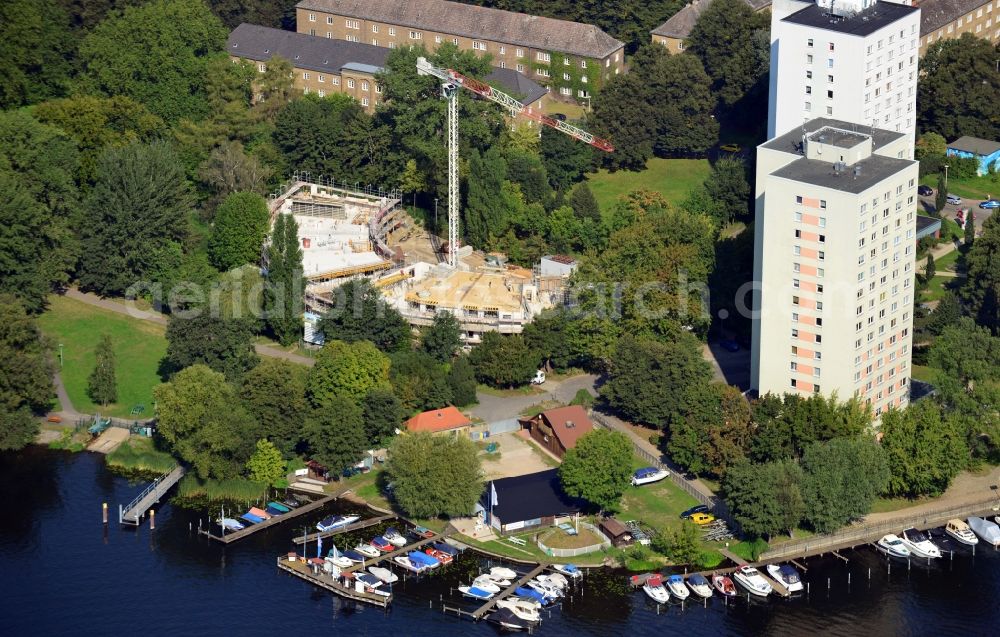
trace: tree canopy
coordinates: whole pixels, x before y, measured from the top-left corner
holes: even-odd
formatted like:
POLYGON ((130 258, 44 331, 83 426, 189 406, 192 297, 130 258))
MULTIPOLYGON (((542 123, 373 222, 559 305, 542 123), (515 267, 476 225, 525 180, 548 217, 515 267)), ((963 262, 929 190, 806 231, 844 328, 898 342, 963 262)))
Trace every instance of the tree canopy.
POLYGON ((180 371, 170 381, 154 388, 154 396, 157 407, 157 430, 182 460, 191 464, 200 479, 216 478, 220 479, 236 477, 241 474, 254 449, 255 442, 260 438, 258 424, 243 407, 232 385, 227 383, 224 376, 199 363, 180 371))
POLYGON ((250 480, 273 486, 284 480, 286 464, 279 450, 267 439, 261 439, 257 441, 255 450, 247 462, 246 467, 250 480))
POLYGON ((386 471, 389 479, 393 485, 393 496, 397 504, 412 517, 423 518, 433 518, 443 515, 452 517, 470 515, 483 492, 483 481, 478 449, 466 436, 437 436, 423 432, 396 437, 389 449, 386 471))
POLYGON ((49 346, 43 338, 33 318, 28 315, 22 303, 16 298, 0 291, 0 449, 20 449, 34 440, 39 428, 39 421, 37 416, 49 408, 53 397, 52 374, 49 346))
POLYGON ((308 411, 308 404, 306 400, 306 386, 308 371, 305 367, 279 359, 265 358, 243 376, 240 395, 249 412, 259 421, 262 433, 286 456, 291 456, 303 438, 303 429, 308 411))
POLYGON ((63 95, 70 89, 74 49, 75 44, 68 14, 55 0, 7 0, 0 4, 0 73, 0 109, 15 108, 63 95))
POLYGON ((338 396, 330 399, 320 408, 316 409, 308 419, 305 431, 307 444, 312 458, 338 476, 346 469, 363 459, 365 450, 369 447, 364 425, 362 408, 353 400, 347 397, 338 396))
POLYGON ((305 281, 303 276, 302 251, 297 235, 298 227, 292 215, 280 213, 275 220, 270 243, 266 251, 268 264, 268 284, 265 288, 264 299, 268 325, 277 340, 283 345, 290 345, 302 336, 305 281))
POLYGON ((883 415, 880 428, 882 434, 881 445, 887 457, 890 474, 888 493, 895 496, 913 497, 923 495, 936 496, 942 494, 956 474, 969 465, 970 453, 966 440, 966 432, 958 419, 943 415, 940 407, 932 401, 923 400, 913 404, 903 411, 891 410, 883 415))
POLYGON ((696 56, 703 62, 705 70, 712 79, 714 89, 726 105, 733 105, 766 76, 769 66, 769 40, 770 12, 757 13, 741 0, 715 0, 702 12, 686 41, 686 52, 696 56))
POLYGON ((1000 105, 995 98, 1000 88, 1000 74, 995 65, 996 51, 992 42, 975 36, 971 33, 963 33, 960 38, 939 40, 929 47, 920 62, 920 80, 917 85, 917 129, 938 133, 947 139, 955 139, 963 135, 995 140, 1000 133, 1000 105))
POLYGON ((566 494, 572 497, 584 499, 603 510, 615 510, 619 507, 621 498, 631 481, 633 447, 628 438, 620 432, 601 429, 596 429, 579 438, 575 446, 566 452, 559 470, 560 481, 566 494))
POLYGON ((687 386, 680 413, 671 421, 667 448, 672 459, 690 472, 697 474, 708 473, 715 476, 723 476, 729 467, 744 460, 753 434, 750 407, 738 388, 715 382, 709 383, 699 382, 687 386))
POLYGON ((722 485, 727 505, 735 520, 743 531, 753 537, 769 537, 780 532, 791 533, 800 523, 806 510, 801 490, 803 472, 798 463, 790 459, 761 464, 739 463, 729 468, 725 475, 722 485))
POLYGON ((482 382, 498 387, 513 387, 527 384, 535 374, 539 356, 528 347, 521 334, 504 335, 490 331, 482 334, 481 343, 472 350, 469 360, 475 370, 477 378, 482 382))
POLYGON ((814 443, 806 449, 801 463, 805 474, 802 485, 802 492, 806 505, 805 520, 816 532, 829 533, 849 522, 862 517, 868 513, 875 498, 886 491, 890 479, 889 466, 884 452, 872 439, 865 437, 839 438, 825 442, 814 443))
POLYGON ((253 343, 254 338, 253 321, 246 319, 235 319, 215 315, 207 307, 195 312, 197 316, 189 317, 184 313, 172 314, 168 320, 166 335, 167 341, 167 359, 177 370, 196 364, 203 364, 216 371, 223 373, 230 382, 235 382, 259 362, 253 343))
POLYGON ((264 239, 268 231, 269 213, 266 202, 259 194, 247 192, 237 192, 229 195, 218 208, 214 221, 214 225, 208 248, 214 265, 220 270, 224 271, 250 263, 259 263, 264 239))
MULTIPOLYGON (((968 275, 960 291, 963 300, 967 303, 970 313, 978 323, 990 329, 995 333, 1000 334, 1000 215, 991 215, 983 224, 981 235, 972 242, 967 238, 966 243, 971 245, 965 256, 968 271, 968 275)), ((975 226, 970 220, 968 226, 975 226)))
POLYGON ((460 330, 459 322, 451 312, 445 311, 440 311, 435 314, 432 325, 423 330, 421 337, 421 349, 429 355, 440 362, 447 362, 451 360, 461 345, 460 330))
POLYGON ((409 345, 410 337, 410 328, 400 313, 383 299, 381 293, 366 279, 354 279, 333 290, 334 305, 319 321, 318 328, 327 340, 338 340, 350 343, 361 341, 369 341, 381 350, 387 352, 397 351, 409 345))
POLYGON ((116 365, 113 344, 109 335, 104 334, 99 341, 95 351, 95 357, 96 361, 94 369, 88 379, 88 393, 95 402, 104 406, 117 401, 116 365))
POLYGON ((350 344, 341 341, 333 340, 326 343, 316 356, 316 363, 310 372, 307 383, 307 396, 314 408, 323 409, 336 398, 345 398, 352 401, 359 401, 369 392, 376 389, 386 389, 390 388, 389 379, 390 359, 376 348, 371 342, 361 341, 350 344))

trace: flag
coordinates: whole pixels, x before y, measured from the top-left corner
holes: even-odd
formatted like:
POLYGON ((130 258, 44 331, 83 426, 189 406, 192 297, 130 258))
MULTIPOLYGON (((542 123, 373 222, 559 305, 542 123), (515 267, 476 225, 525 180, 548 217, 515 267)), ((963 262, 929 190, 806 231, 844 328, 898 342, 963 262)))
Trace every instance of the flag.
POLYGON ((320 535, 317 540, 317 558, 322 557, 322 538, 320 535))
POLYGON ((491 480, 491 507, 499 505, 498 499, 497 492, 496 492, 494 483, 491 480))

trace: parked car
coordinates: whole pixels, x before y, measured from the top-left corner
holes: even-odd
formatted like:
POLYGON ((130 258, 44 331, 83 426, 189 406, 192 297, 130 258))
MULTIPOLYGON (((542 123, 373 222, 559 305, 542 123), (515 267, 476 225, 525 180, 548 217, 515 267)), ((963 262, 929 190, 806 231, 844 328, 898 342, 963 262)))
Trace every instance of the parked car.
POLYGON ((681 519, 689 519, 693 515, 697 513, 706 513, 710 512, 710 508, 705 505, 696 505, 681 513, 680 516, 681 519))
POLYGON ((947 203, 955 205, 962 205, 962 200, 959 196, 949 193, 946 198, 947 203))
POLYGON ((531 384, 536 385, 543 385, 546 381, 546 373, 542 370, 537 370, 535 376, 531 379, 531 384))
POLYGON ((929 186, 925 185, 919 185, 918 188, 918 195, 923 196, 932 196, 934 193, 934 189, 929 186))
POLYGON ((738 144, 732 143, 728 143, 722 145, 719 147, 721 151, 732 153, 739 153, 742 149, 738 144))
POLYGON ((697 525, 705 525, 712 522, 716 519, 712 514, 708 513, 703 513, 699 512, 694 514, 690 517, 690 520, 697 525))
POLYGON ((720 340, 719 344, 722 348, 729 352, 736 352, 740 350, 739 344, 734 340, 728 339, 720 340))
POLYGON ((990 199, 980 203, 979 206, 982 209, 993 209, 1000 208, 1000 201, 994 199, 990 199))

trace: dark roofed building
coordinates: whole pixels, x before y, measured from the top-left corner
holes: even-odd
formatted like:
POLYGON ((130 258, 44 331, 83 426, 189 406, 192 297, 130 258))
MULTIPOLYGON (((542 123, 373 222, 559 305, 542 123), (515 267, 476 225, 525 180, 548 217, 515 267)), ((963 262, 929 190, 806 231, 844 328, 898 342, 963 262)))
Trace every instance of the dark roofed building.
POLYGON ((580 437, 593 431, 593 425, 583 407, 578 405, 572 405, 542 412, 531 418, 520 421, 523 427, 528 429, 533 439, 557 457, 562 458, 567 451, 575 446, 580 437))
MULTIPOLYGON (((320 37, 250 24, 242 24, 232 31, 227 42, 227 50, 231 57, 254 61, 261 72, 265 71, 267 62, 274 56, 285 58, 293 65, 294 86, 305 93, 315 93, 321 96, 345 92, 358 100, 370 113, 381 100, 381 92, 375 81, 375 75, 383 70, 390 50, 364 43, 320 37)), ((545 88, 514 70, 496 68, 484 80, 521 100, 527 106, 540 110, 547 92, 545 88)))
MULTIPOLYGON (((651 31, 652 41, 667 47, 671 53, 678 53, 684 50, 686 40, 689 36, 701 15, 711 4, 713 0, 694 0, 679 10, 665 22, 651 31)), ((749 7, 756 13, 770 8, 772 0, 744 0, 749 7)))
POLYGON ((477 509, 483 511, 490 526, 504 533, 530 528, 551 525, 559 517, 574 515, 581 510, 581 503, 571 498, 564 493, 560 485, 557 468, 545 471, 513 477, 498 479, 487 483, 485 491, 477 509), (491 502, 494 489, 496 496, 496 504, 491 502))
POLYGON ((552 87, 565 97, 589 98, 591 92, 612 76, 624 71, 624 44, 593 25, 554 19, 441 0, 303 0, 296 5, 296 23, 298 32, 333 39, 364 43, 389 48, 420 44, 432 51, 442 44, 453 43, 461 49, 491 55, 495 66, 527 74, 534 80, 552 87))
POLYGON ((991 0, 920 0, 913 3, 921 10, 919 51, 922 56, 929 46, 943 39, 959 38, 962 34, 967 33, 990 40, 995 43, 1000 39, 1000 26, 997 19, 1000 14, 1000 6, 991 0))
POLYGON ((875 3, 868 8, 849 15, 831 15, 830 10, 814 3, 784 18, 784 22, 862 37, 872 34, 919 9, 907 5, 884 1, 875 3))

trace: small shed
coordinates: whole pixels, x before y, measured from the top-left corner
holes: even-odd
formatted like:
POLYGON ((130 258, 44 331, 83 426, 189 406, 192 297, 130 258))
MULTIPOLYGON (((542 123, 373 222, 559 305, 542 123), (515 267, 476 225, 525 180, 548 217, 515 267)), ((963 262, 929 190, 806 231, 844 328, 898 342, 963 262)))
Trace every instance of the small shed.
POLYGON ((963 136, 947 145, 946 155, 951 157, 974 158, 977 162, 977 173, 981 176, 988 173, 991 166, 995 168, 1000 156, 1000 142, 993 141, 969 136, 963 136))
POLYGON ((614 547, 620 547, 630 545, 632 539, 628 529, 619 521, 611 516, 600 521, 599 527, 602 532, 608 537, 614 547))
POLYGON ((430 410, 418 414, 406 421, 406 430, 411 433, 420 432, 429 432, 435 434, 444 434, 457 435, 461 433, 467 433, 472 425, 471 421, 454 406, 448 406, 441 409, 430 410))

